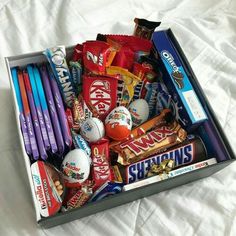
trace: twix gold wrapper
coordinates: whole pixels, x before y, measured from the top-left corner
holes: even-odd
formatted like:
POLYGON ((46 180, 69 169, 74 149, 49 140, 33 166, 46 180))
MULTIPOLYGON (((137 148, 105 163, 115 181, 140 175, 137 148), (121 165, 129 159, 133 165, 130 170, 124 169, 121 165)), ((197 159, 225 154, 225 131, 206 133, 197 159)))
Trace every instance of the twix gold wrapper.
POLYGON ((170 123, 160 125, 144 134, 140 136, 124 141, 117 145, 112 147, 113 151, 118 152, 118 162, 123 165, 128 165, 143 159, 154 154, 161 152, 169 148, 182 142, 186 139, 187 135, 186 131, 174 120, 170 123))

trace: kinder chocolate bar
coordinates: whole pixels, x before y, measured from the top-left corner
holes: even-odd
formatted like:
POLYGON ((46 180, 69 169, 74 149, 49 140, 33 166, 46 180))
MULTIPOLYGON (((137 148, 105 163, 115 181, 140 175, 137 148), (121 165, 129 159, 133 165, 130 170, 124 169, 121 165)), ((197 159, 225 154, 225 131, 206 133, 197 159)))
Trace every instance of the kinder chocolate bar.
MULTIPOLYGON (((56 153, 58 150, 59 154, 62 154, 64 151, 64 144, 63 137, 61 131, 59 120, 57 113, 56 108, 53 97, 52 91, 53 89, 50 84, 50 80, 54 80, 53 75, 51 75, 52 77, 51 79, 48 73, 47 68, 44 64, 43 66, 40 67, 41 74, 42 76, 42 80, 44 88, 50 115, 52 121, 53 130, 54 132, 53 133, 55 137, 56 142, 56 146, 51 150, 54 150, 56 153)), ((54 83, 54 87, 57 86, 56 81, 54 83)), ((55 87, 54 90, 56 89, 55 87)))
POLYGON ((171 122, 173 123, 165 124, 161 125, 141 136, 136 138, 131 138, 127 141, 122 142, 118 145, 111 148, 119 154, 118 162, 124 165, 130 164, 138 161, 148 156, 158 153, 182 142, 186 139, 187 134, 185 130, 181 128, 181 126, 175 121, 171 122))
POLYGON ((141 38, 151 40, 152 36, 152 35, 154 31, 161 23, 162 22, 157 22, 149 21, 145 19, 136 18, 134 19, 135 25, 134 35, 141 38))
POLYGON ((142 160, 132 164, 125 167, 120 167, 119 169, 123 178, 123 181, 127 183, 132 183, 143 179, 147 176, 148 172, 153 164, 160 165, 164 160, 169 159, 173 160, 175 164, 175 169, 180 167, 184 165, 189 165, 206 159, 207 155, 205 145, 199 137, 194 137, 194 138, 187 140, 180 145, 176 147, 172 148, 167 151, 157 154, 142 160))
POLYGON ((103 139, 105 140, 98 142, 100 143, 95 143, 91 144, 91 148, 93 167, 92 174, 94 182, 94 185, 93 190, 95 190, 99 188, 101 186, 107 181, 112 181, 112 173, 109 161, 109 142, 107 139, 103 139))
POLYGON ((75 97, 75 92, 73 83, 66 60, 66 54, 65 47, 63 46, 57 46, 59 47, 49 48, 51 49, 46 49, 44 53, 46 56, 51 66, 52 70, 54 74, 64 101, 67 106, 70 107, 72 106, 72 102, 74 95, 75 97))
POLYGON ((129 191, 129 190, 144 186, 161 181, 165 179, 171 178, 177 176, 199 169, 204 168, 217 163, 216 158, 211 158, 200 162, 180 168, 179 169, 170 171, 168 174, 157 175, 147 178, 143 179, 139 181, 128 184, 123 187, 123 191, 129 191))
POLYGON ((35 135, 33 127, 33 125, 31 117, 30 110, 27 97, 24 81, 22 71, 18 71, 18 78, 20 90, 23 106, 24 113, 26 121, 30 143, 32 152, 33 159, 34 158, 36 161, 39 157, 39 153, 38 149, 35 135))
POLYGON ((105 198, 106 197, 119 193, 122 191, 123 184, 121 183, 119 183, 105 182, 100 188, 95 191, 93 195, 90 199, 89 202, 92 202, 100 200, 105 198))
POLYGON ((192 86, 188 76, 181 62, 178 52, 175 47, 168 34, 169 31, 158 31, 153 33, 153 37, 152 39, 157 53, 155 53, 160 55, 159 64, 163 73, 163 81, 172 97, 173 100, 176 107, 175 108, 176 119, 180 122, 183 127, 189 130, 203 121, 207 120, 206 114, 192 86))
POLYGON ((84 43, 83 44, 83 62, 85 69, 96 74, 104 74, 106 70, 106 67, 110 66, 113 59, 116 53, 116 51, 112 46, 105 42, 101 41, 88 41, 84 43))
POLYGON ((32 91, 28 74, 26 71, 23 71, 23 75, 26 91, 29 103, 31 114, 33 122, 34 129, 40 156, 43 160, 47 159, 47 155, 46 150, 44 145, 41 131, 37 114, 36 110, 33 96, 32 91))
POLYGON ((70 132, 69 127, 66 116, 64 108, 63 103, 59 90, 58 86, 55 80, 51 71, 48 66, 49 78, 49 79, 51 86, 54 99, 58 117, 59 119, 61 129, 65 144, 70 147, 72 143, 72 138, 70 132))
POLYGON ((112 110, 116 107, 117 95, 117 80, 116 78, 101 76, 86 76, 86 74, 83 78, 83 96, 84 100, 87 105, 91 104, 91 106, 95 108, 97 111, 101 120, 104 120, 106 117, 110 112, 112 110))
POLYGON ((60 194, 58 190, 55 185, 56 181, 60 181, 60 183, 63 183, 63 180, 53 167, 49 166, 45 163, 41 161, 37 161, 31 165, 31 170, 34 186, 36 196, 40 213, 43 217, 46 217, 51 216, 55 214, 60 210, 62 203, 62 199, 60 194))
POLYGON ((19 110, 19 117, 21 129, 23 137, 26 152, 28 155, 32 154, 29 137, 28 133, 27 126, 23 110, 22 100, 21 98, 19 85, 17 75, 17 70, 18 69, 15 68, 11 69, 12 78, 15 92, 18 106, 19 110))
POLYGON ((35 65, 33 69, 36 84, 41 106, 43 112, 43 116, 45 121, 46 126, 51 148, 53 153, 55 153, 57 150, 57 146, 55 138, 51 121, 48 108, 47 101, 46 101, 44 89, 42 83, 42 79, 39 72, 38 68, 35 65))

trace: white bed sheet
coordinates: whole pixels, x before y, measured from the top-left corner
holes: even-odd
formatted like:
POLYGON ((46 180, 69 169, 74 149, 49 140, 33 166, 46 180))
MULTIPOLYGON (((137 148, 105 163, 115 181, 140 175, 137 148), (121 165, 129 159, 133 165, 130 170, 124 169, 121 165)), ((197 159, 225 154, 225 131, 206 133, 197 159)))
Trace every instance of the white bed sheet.
POLYGON ((118 1, 103 0, 83 1, 43 0, 39 1, 21 0, 0 0, 0 7, 0 235, 83 235, 203 235, 236 235, 236 162, 211 177, 155 195, 69 223, 50 229, 43 229, 37 226, 29 186, 21 160, 21 151, 17 133, 10 87, 3 57, 42 50, 51 46, 64 44, 71 45, 90 39, 95 39, 97 33, 108 33, 131 34, 134 26, 133 17, 141 17, 153 20, 162 20, 162 28, 171 27, 175 34, 192 66, 209 100, 235 151, 236 151, 236 7, 236 1, 224 0, 178 0, 161 1, 149 0, 122 0, 118 1))

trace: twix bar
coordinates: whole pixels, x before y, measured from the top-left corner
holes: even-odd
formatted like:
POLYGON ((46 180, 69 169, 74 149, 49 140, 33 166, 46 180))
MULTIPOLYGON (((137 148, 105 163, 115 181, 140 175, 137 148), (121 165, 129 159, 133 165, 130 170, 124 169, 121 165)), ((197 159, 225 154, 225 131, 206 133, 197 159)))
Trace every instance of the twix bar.
POLYGON ((186 131, 179 125, 177 121, 174 120, 170 123, 162 124, 140 136, 132 138, 117 145, 112 147, 113 151, 118 152, 118 162, 123 165, 128 165, 141 160, 147 157, 165 150, 184 141, 186 139, 187 135, 186 131))

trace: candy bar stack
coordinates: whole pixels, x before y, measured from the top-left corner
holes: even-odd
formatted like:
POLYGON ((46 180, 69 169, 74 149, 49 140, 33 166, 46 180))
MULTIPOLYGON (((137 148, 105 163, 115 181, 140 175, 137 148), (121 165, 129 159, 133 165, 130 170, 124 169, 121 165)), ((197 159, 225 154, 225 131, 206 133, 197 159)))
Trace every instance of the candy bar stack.
POLYGON ((199 101, 189 96, 195 96, 194 90, 184 73, 184 69, 175 63, 175 59, 167 50, 159 52, 159 44, 166 46, 157 38, 154 45, 152 38, 155 28, 159 26, 161 22, 153 22, 142 19, 135 18, 135 26, 134 35, 109 35, 98 34, 96 40, 75 45, 72 58, 67 58, 64 45, 44 50, 45 62, 12 69, 12 77, 20 114, 19 118, 26 152, 30 158, 33 181, 37 200, 41 215, 45 217, 53 215, 61 211, 68 211, 119 193, 177 176, 181 174, 211 165, 217 162, 216 156, 209 152, 206 143, 210 140, 202 133, 200 127, 209 121, 199 101), (192 99, 190 104, 195 103, 193 115, 187 103, 182 102, 183 97, 177 95, 186 88, 186 83, 191 90, 185 98, 192 99), (172 76, 168 74, 170 67, 175 70, 172 76), (199 115, 195 120, 191 119, 198 111, 199 115), (182 119, 182 113, 187 115, 182 119), (176 83, 172 87, 169 83, 176 83))

